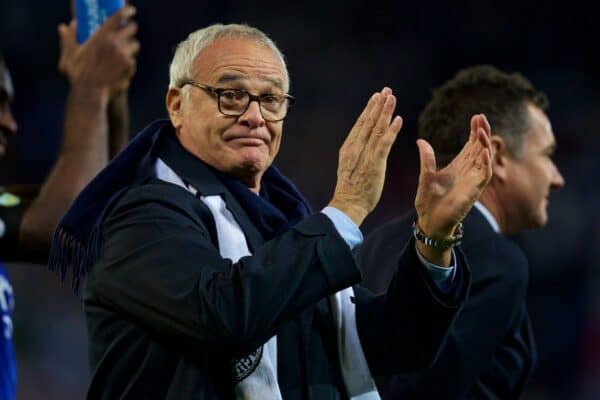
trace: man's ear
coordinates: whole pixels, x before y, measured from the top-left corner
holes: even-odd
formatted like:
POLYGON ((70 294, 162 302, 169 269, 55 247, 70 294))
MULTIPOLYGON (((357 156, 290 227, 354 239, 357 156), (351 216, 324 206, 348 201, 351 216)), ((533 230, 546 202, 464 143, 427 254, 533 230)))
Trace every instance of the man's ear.
POLYGON ((503 182, 506 180, 507 174, 507 164, 509 161, 510 155, 506 143, 503 138, 497 135, 491 135, 491 143, 493 155, 492 162, 493 177, 503 182))
POLYGON ((181 110, 183 93, 180 88, 169 88, 169 89, 166 95, 166 105, 169 116, 171 121, 173 125, 176 129, 181 127, 182 123, 181 119, 181 110))

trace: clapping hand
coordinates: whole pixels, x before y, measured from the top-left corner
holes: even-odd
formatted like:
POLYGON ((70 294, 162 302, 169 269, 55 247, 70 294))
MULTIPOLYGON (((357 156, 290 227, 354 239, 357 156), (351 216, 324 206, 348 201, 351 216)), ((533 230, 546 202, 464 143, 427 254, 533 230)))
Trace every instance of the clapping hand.
POLYGON ((337 208, 348 215, 359 227, 367 215, 374 209, 381 197, 389 152, 402 126, 402 118, 397 116, 392 119, 396 104, 396 99, 390 88, 384 88, 382 91, 373 95, 350 132, 340 150, 337 177, 337 182, 333 198, 329 205, 337 208))
MULTIPOLYGON (((436 167, 435 153, 429 143, 421 139, 417 141, 420 158, 420 173, 415 205, 418 217, 417 223, 421 231, 433 239, 447 239, 453 236, 457 226, 464 218, 483 191, 492 176, 491 149, 491 129, 486 117, 482 114, 472 116, 469 139, 459 154, 445 167, 439 170, 436 167)), ((427 259, 441 265, 450 265, 450 252, 432 248, 417 241, 417 248, 427 259)))

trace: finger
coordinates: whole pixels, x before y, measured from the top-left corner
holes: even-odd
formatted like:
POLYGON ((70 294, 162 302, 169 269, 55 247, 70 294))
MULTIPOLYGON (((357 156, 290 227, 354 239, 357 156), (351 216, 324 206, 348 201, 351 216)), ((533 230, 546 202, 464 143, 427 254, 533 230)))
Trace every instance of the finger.
MULTIPOLYGON (((469 169, 474 165, 477 169, 481 169, 482 165, 480 161, 480 156, 482 152, 487 146, 489 143, 483 127, 478 126, 476 130, 471 132, 471 140, 465 144, 462 151, 456 159, 459 160, 463 167, 469 169)), ((481 124, 481 119, 478 117, 477 125, 481 124)))
POLYGON ((137 11, 135 7, 130 5, 127 5, 116 12, 103 23, 100 29, 117 30, 121 29, 125 21, 129 20, 135 15, 137 11))
POLYGON ((422 139, 418 139, 416 143, 418 147, 420 162, 420 174, 429 173, 436 173, 436 163, 434 151, 430 144, 426 140, 422 139))
POLYGON ((478 132, 478 140, 484 148, 491 149, 491 138, 488 134, 489 131, 486 131, 486 128, 482 127, 479 127, 478 132))
POLYGON ((491 157, 491 153, 490 149, 484 149, 480 156, 480 161, 483 166, 484 175, 483 178, 484 178, 482 184, 484 187, 489 182, 493 174, 493 171, 491 157))
POLYGON ((380 140, 378 142, 378 147, 375 153, 377 157, 386 161, 392 146, 396 139, 398 134, 403 126, 403 120, 400 116, 396 116, 386 130, 385 134, 381 136, 380 140))
POLYGON ((381 143, 383 138, 388 134, 391 121, 395 109, 396 101, 395 96, 389 95, 386 100, 376 123, 372 130, 368 134, 367 141, 364 154, 368 157, 373 157, 377 158, 382 156, 379 147, 391 146, 388 140, 384 140, 385 143, 381 143))
POLYGON ((138 31, 139 27, 137 23, 134 21, 130 21, 119 31, 118 35, 123 38, 127 38, 128 39, 134 36, 135 36, 138 31))
POLYGON ((477 152, 476 151, 475 146, 477 142, 477 133, 479 121, 479 115, 472 115, 470 122, 470 133, 468 139, 461 149, 459 153, 452 159, 444 169, 451 169, 454 165, 458 165, 458 168, 461 169, 465 167, 470 167, 475 161, 476 156, 477 152))
MULTIPOLYGON (((482 130, 486 129, 489 125, 482 114, 476 114, 472 116, 470 123, 470 133, 468 141, 467 141, 456 159, 470 160, 471 162, 475 162, 479 153, 480 149, 479 145, 486 145, 486 141, 483 139, 479 133, 481 129, 482 130)), ((486 136, 485 131, 484 132, 483 136, 486 136)))
MULTIPOLYGON (((487 176, 487 170, 491 168, 491 143, 483 127, 478 127, 476 134, 476 141, 471 143, 471 148, 468 154, 465 154, 463 167, 469 170, 474 166, 477 171, 485 168, 485 176, 487 176)), ((478 171, 477 176, 482 176, 478 171)))
POLYGON ((136 40, 133 40, 126 44, 124 48, 125 53, 130 57, 134 58, 139 52, 140 48, 140 42, 136 40))
POLYGON ((378 119, 372 131, 371 138, 383 136, 390 124, 392 116, 394 112, 396 104, 396 99, 394 95, 389 95, 386 99, 383 106, 378 119))
POLYGON ((476 138, 476 134, 480 125, 481 121, 481 116, 480 114, 476 114, 471 117, 470 124, 470 131, 469 140, 470 142, 475 140, 476 138))
POLYGON ((485 131, 487 136, 491 136, 491 126, 485 114, 480 114, 481 117, 483 122, 483 127, 485 131))
POLYGON ((390 87, 386 87, 388 86, 384 87, 380 93, 383 96, 388 96, 394 93, 392 91, 390 87))
MULTIPOLYGON (((363 148, 366 144, 380 118, 385 105, 392 90, 386 87, 380 93, 363 124, 357 133, 356 138, 356 144, 359 148, 363 148)), ((385 132, 385 128, 379 133, 382 134, 385 132)), ((393 108, 390 114, 390 119, 393 112, 393 108)), ((389 119, 388 124, 389 126, 389 119)))
POLYGON ((58 70, 62 73, 66 74, 69 67, 69 64, 73 56, 79 45, 76 38, 76 24, 73 19, 68 26, 65 24, 59 24, 58 29, 60 52, 58 63, 58 70))
POLYGON ((491 156, 490 149, 486 148, 484 149, 483 149, 480 155, 480 160, 482 164, 482 165, 491 167, 491 156))
POLYGON ((72 48, 77 46, 76 33, 76 23, 73 19, 68 25, 61 23, 58 27, 58 31, 60 42, 61 47, 72 48))
POLYGON ((379 99, 380 93, 374 93, 370 98, 367 104, 363 110, 352 128, 345 141, 344 145, 349 146, 353 145, 359 132, 364 124, 367 117, 370 113, 372 108, 379 99))
POLYGON ((62 23, 61 22, 58 26, 58 30, 59 38, 62 42, 62 38, 67 35, 67 32, 68 28, 66 24, 62 23))

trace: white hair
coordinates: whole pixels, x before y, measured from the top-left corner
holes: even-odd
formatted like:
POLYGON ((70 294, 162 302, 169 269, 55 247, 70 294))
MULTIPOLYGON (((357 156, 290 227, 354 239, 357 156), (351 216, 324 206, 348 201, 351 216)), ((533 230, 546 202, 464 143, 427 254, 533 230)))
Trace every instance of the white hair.
POLYGON ((284 68, 285 79, 284 86, 285 91, 289 90, 289 76, 284 57, 273 41, 264 33, 258 29, 244 24, 214 24, 205 28, 193 32, 184 40, 177 45, 173 58, 170 65, 170 79, 169 88, 173 88, 178 87, 181 82, 186 79, 191 79, 194 62, 202 50, 214 42, 218 39, 226 37, 231 38, 238 38, 254 40, 265 45, 273 51, 280 60, 284 68))

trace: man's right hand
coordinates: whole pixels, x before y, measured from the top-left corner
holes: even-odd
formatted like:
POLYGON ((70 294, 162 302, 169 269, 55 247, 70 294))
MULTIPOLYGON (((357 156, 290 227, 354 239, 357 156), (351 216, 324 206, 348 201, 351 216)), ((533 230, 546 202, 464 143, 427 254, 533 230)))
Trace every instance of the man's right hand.
POLYGON ((402 126, 402 118, 397 116, 392 120, 397 100, 388 87, 373 95, 350 132, 340 150, 337 177, 337 182, 333 198, 328 205, 338 209, 350 217, 356 225, 360 226, 365 218, 375 207, 380 199, 384 183, 388 154, 402 126))
POLYGON ((113 97, 127 89, 136 69, 136 56, 140 48, 140 44, 135 38, 138 27, 131 19, 136 13, 135 7, 127 6, 118 11, 106 20, 92 36, 85 43, 78 45, 76 37, 76 21, 71 21, 70 25, 60 24, 58 29, 60 38, 61 52, 58 69, 66 75, 73 87, 82 87, 93 90, 100 90, 113 97))

